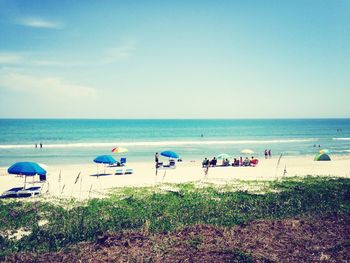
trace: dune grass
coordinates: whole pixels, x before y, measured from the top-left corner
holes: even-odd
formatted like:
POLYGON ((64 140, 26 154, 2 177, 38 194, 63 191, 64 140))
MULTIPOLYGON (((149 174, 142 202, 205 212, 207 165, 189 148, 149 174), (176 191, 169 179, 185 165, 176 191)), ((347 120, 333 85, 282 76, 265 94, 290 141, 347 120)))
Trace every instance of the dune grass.
POLYGON ((210 224, 223 227, 228 227, 259 219, 276 219, 307 215, 324 215, 336 213, 350 213, 350 179, 340 178, 309 177, 290 178, 278 181, 256 182, 239 182, 245 191, 237 190, 237 184, 223 186, 208 185, 204 187, 195 184, 163 185, 158 187, 140 188, 123 188, 112 191, 109 197, 104 199, 93 199, 80 203, 73 200, 65 201, 65 205, 46 202, 42 199, 32 202, 20 200, 0 200, 0 258, 10 253, 28 251, 38 253, 57 250, 81 241, 89 241, 106 232, 118 232, 124 230, 133 230, 147 232, 167 232, 196 224, 210 224), (13 235, 23 229, 30 230, 29 234, 17 240, 13 235))

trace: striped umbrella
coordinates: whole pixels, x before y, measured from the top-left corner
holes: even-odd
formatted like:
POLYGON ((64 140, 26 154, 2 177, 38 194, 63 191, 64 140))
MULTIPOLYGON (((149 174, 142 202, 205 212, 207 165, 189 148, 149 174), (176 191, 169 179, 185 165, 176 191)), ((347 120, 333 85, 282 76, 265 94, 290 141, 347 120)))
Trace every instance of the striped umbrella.
POLYGON ((111 150, 113 153, 123 153, 128 151, 128 149, 121 147, 116 147, 111 150))
POLYGON ((253 150, 249 149, 245 149, 241 150, 241 153, 246 154, 252 154, 255 152, 253 150))
POLYGON ((331 152, 327 149, 323 149, 318 152, 321 154, 328 154, 331 152))

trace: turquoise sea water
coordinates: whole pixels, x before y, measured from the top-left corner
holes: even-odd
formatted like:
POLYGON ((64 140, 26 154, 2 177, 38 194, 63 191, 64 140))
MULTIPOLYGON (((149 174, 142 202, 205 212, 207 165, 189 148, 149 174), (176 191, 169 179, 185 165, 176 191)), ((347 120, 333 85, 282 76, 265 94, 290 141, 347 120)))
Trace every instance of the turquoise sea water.
POLYGON ((227 153, 236 157, 241 156, 240 151, 246 148, 253 149, 255 156, 262 157, 264 149, 271 149, 273 154, 298 155, 313 154, 321 148, 329 148, 332 154, 350 154, 350 119, 300 119, 228 120, 105 120, 69 119, 0 119, 0 166, 8 166, 15 162, 28 160, 48 164, 84 163, 91 162, 94 157, 101 154, 112 154, 111 149, 117 146, 123 146, 130 150, 124 155, 130 160, 140 161, 153 160, 154 152, 169 149, 178 152, 183 160, 210 158, 220 153, 227 153), (35 144, 43 143, 43 148, 34 148, 35 144))

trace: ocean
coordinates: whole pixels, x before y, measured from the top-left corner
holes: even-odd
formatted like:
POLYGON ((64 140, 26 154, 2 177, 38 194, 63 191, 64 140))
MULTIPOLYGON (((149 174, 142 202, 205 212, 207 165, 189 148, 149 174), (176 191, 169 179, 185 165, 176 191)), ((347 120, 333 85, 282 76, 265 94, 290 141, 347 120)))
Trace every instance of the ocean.
POLYGON ((153 161, 154 153, 166 150, 172 150, 177 152, 183 160, 201 159, 205 157, 211 158, 221 153, 226 153, 234 157, 245 156, 239 152, 246 148, 254 150, 254 156, 261 158, 265 149, 271 149, 273 155, 307 155, 314 154, 324 148, 330 149, 330 154, 350 154, 350 119, 204 119, 182 120, 145 120, 57 119, 0 119, 0 166, 8 166, 18 161, 32 161, 47 164, 77 164, 91 162, 97 155, 110 154, 117 158, 122 156, 110 152, 113 147, 122 146, 130 150, 122 157, 127 157, 128 161, 153 161), (43 148, 38 146, 42 142, 43 148), (34 148, 37 143, 38 148, 34 148))

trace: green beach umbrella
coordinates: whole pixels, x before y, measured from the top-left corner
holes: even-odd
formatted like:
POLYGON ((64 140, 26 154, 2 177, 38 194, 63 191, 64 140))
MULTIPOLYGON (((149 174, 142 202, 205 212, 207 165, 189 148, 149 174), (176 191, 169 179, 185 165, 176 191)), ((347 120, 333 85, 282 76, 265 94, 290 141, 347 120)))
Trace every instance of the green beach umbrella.
POLYGON ((331 160, 328 154, 324 153, 319 153, 315 155, 314 160, 315 161, 331 161, 331 160))

